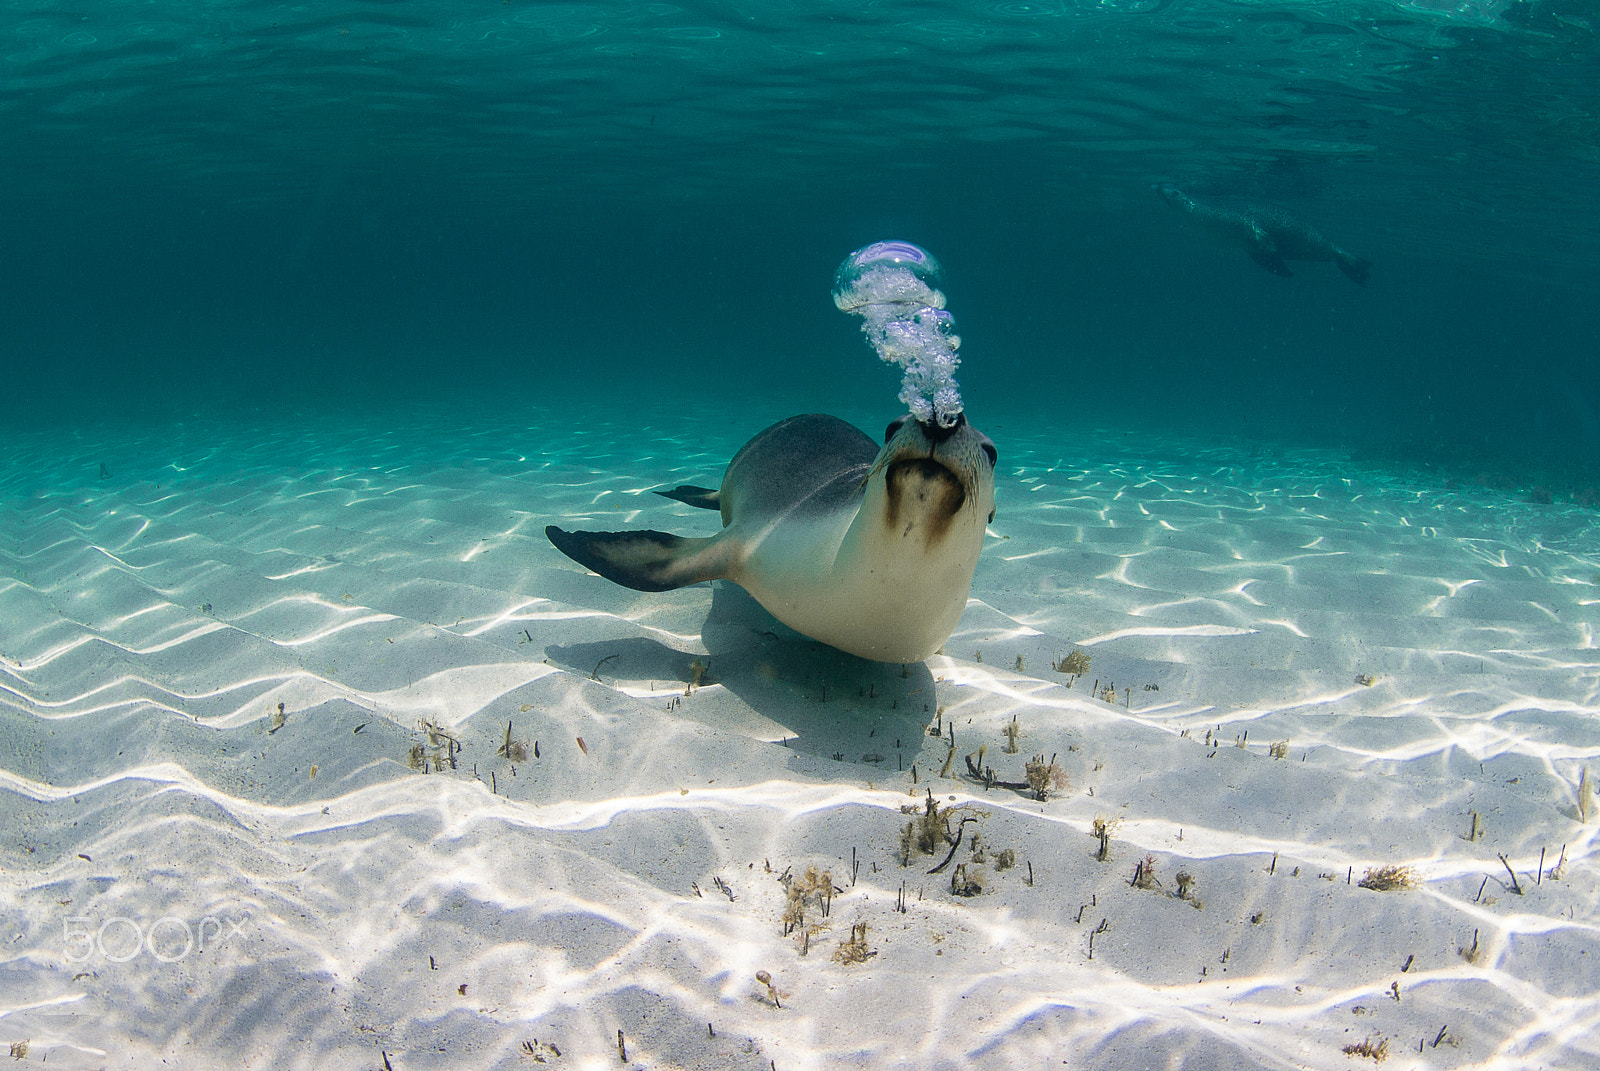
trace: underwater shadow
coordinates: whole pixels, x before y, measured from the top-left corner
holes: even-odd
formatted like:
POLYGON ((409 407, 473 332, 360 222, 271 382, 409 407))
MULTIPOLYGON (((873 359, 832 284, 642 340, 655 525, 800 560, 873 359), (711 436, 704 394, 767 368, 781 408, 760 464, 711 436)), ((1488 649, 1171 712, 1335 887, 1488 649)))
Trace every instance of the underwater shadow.
POLYGON ((814 641, 781 624, 741 588, 730 582, 717 582, 701 635, 708 653, 702 660, 647 637, 552 646, 545 652, 551 662, 614 687, 624 682, 681 683, 686 693, 673 708, 674 715, 698 720, 718 728, 749 731, 737 725, 737 707, 742 706, 788 731, 784 745, 800 753, 865 764, 892 771, 914 755, 937 708, 934 678, 925 663, 902 665, 869 661, 814 641), (697 660, 705 667, 699 688, 690 690, 697 660), (736 701, 732 704, 704 688, 715 685, 736 701))

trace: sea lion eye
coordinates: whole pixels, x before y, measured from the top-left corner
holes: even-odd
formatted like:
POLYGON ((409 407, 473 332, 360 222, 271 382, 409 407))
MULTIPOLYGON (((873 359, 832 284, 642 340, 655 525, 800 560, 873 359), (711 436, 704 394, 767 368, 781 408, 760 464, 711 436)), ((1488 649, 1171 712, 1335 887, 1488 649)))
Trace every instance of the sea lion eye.
POLYGON ((992 469, 997 465, 998 457, 996 448, 992 442, 986 436, 980 444, 981 448, 988 459, 992 469))
POLYGON ((907 415, 898 418, 890 423, 887 428, 884 437, 885 444, 891 440, 911 417, 908 413, 907 415))

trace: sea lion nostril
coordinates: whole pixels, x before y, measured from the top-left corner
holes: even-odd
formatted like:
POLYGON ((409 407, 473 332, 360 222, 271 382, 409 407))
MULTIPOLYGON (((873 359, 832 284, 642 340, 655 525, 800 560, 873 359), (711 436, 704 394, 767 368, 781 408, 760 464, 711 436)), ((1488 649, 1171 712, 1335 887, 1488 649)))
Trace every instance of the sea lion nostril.
POLYGON ((942 443, 950 438, 967 423, 964 414, 958 412, 954 423, 947 427, 931 421, 918 421, 925 435, 931 443, 936 444, 942 443))

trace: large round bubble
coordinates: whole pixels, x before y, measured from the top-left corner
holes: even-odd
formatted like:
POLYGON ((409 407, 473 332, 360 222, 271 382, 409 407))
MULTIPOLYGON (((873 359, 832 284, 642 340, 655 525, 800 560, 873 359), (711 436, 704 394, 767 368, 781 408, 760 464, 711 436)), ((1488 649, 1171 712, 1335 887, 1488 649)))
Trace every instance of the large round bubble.
POLYGON ((928 252, 913 244, 901 241, 887 241, 874 243, 850 254, 835 273, 834 296, 837 305, 844 311, 855 311, 860 305, 874 302, 927 304, 926 300, 918 300, 919 295, 934 294, 942 273, 939 264, 928 252), (926 285, 917 287, 916 280, 926 285))
POLYGON ((862 316, 864 334, 880 357, 905 369, 900 397, 917 420, 946 427, 954 426, 963 407, 954 377, 960 340, 954 332, 954 318, 944 310, 945 297, 935 286, 941 273, 938 262, 924 249, 902 240, 873 243, 848 255, 836 273, 833 294, 836 305, 843 311, 862 316))

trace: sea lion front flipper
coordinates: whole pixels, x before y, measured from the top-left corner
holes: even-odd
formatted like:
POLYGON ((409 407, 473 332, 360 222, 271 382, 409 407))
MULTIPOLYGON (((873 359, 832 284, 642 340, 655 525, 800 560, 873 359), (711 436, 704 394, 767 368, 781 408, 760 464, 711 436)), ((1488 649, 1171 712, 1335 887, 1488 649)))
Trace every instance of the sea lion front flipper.
POLYGON ((1266 249, 1250 248, 1248 251, 1251 258, 1264 268, 1276 275, 1284 277, 1292 277, 1292 273, 1287 264, 1279 254, 1266 249))
POLYGON ((620 532, 567 532, 554 525, 546 527, 546 535, 559 551, 606 579, 636 590, 651 592, 665 591, 708 580, 725 577, 729 555, 728 544, 718 537, 689 538, 651 530, 620 532))
POLYGON ((704 488, 692 485, 681 485, 669 491, 655 491, 654 493, 695 507, 714 510, 721 510, 720 490, 704 488))
POLYGON ((1365 285, 1369 278, 1372 265, 1371 261, 1351 254, 1342 249, 1334 247, 1335 260, 1341 271, 1359 285, 1365 285))

